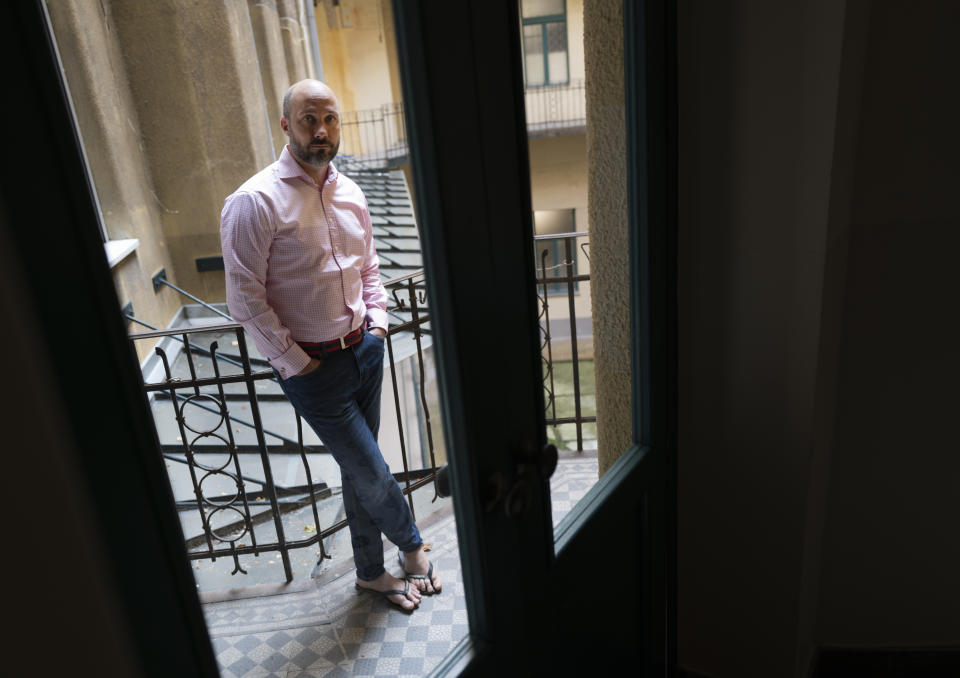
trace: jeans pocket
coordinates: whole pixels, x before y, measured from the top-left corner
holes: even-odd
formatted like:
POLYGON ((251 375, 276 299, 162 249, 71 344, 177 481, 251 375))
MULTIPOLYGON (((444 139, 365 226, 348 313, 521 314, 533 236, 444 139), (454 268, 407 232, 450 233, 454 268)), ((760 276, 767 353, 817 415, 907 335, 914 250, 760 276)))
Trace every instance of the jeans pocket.
POLYGON ((294 381, 301 382, 309 380, 313 377, 316 377, 323 369, 326 361, 323 359, 317 359, 321 362, 315 369, 305 374, 299 374, 293 375, 286 380, 289 381, 294 381))

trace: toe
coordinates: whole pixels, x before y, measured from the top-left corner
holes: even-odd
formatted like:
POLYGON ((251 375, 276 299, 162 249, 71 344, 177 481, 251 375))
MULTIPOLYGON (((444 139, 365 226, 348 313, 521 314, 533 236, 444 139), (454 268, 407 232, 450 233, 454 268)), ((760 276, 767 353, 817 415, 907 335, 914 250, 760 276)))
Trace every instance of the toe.
POLYGON ((417 605, 417 603, 406 596, 400 595, 396 595, 390 596, 390 600, 395 603, 401 606, 405 610, 410 610, 414 609, 417 605))

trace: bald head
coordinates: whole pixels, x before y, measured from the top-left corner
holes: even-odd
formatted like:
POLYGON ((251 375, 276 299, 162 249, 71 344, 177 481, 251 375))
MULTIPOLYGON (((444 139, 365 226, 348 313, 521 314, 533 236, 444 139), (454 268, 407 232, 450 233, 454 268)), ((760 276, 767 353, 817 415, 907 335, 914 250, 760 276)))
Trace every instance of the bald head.
POLYGON ((289 121, 294 102, 310 97, 324 97, 332 100, 338 110, 339 106, 336 96, 332 89, 324 83, 320 81, 312 79, 304 79, 290 86, 285 93, 282 102, 282 116, 289 121))
POLYGON ((288 148, 303 168, 317 180, 325 176, 327 164, 338 154, 340 134, 340 110, 335 94, 327 85, 317 80, 307 79, 296 83, 289 88, 283 97, 283 112, 280 123, 289 140, 288 148))

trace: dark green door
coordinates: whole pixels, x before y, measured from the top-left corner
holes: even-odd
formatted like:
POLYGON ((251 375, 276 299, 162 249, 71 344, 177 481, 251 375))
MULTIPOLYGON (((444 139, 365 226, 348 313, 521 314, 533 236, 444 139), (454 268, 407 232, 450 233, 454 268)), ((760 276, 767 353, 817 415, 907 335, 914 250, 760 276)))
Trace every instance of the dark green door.
POLYGON ((625 3, 625 55, 629 220, 631 243, 634 444, 554 533, 550 518, 549 493, 541 452, 545 441, 533 271, 531 211, 516 2, 465 3, 396 2, 397 29, 415 192, 429 283, 471 629, 471 638, 441 668, 485 675, 565 675, 577 668, 593 669, 600 675, 621 675, 612 662, 625 659, 632 675, 666 675, 673 662, 673 573, 674 358, 672 129, 672 12, 667 2, 625 3))

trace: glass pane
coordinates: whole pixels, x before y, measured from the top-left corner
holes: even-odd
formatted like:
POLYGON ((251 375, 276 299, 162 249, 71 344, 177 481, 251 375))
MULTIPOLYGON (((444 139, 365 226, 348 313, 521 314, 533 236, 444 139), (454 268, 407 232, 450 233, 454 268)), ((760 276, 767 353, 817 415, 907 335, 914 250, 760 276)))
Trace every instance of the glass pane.
POLYGON ((543 31, 541 25, 523 26, 524 67, 526 78, 527 86, 537 86, 545 84, 545 70, 543 48, 543 31))
POLYGON ((561 22, 546 23, 547 41, 549 84, 562 84, 567 82, 568 78, 567 65, 566 32, 566 24, 561 22))
MULTIPOLYGON (((585 91, 591 85, 585 70, 585 52, 592 53, 592 64, 620 64, 621 23, 594 15, 592 25, 587 19, 594 7, 571 2, 564 20, 536 24, 543 32, 547 87, 532 87, 530 78, 524 97, 530 165, 531 201, 534 211, 534 248, 542 350, 542 367, 546 436, 558 448, 560 460, 550 484, 554 526, 562 520, 599 478, 602 464, 597 420, 604 402, 613 403, 612 411, 630 397, 629 340, 617 334, 618 328, 629 327, 629 307, 614 307, 618 294, 613 289, 601 298, 596 292, 592 272, 602 265, 627 290, 627 264, 625 192, 624 158, 623 91, 607 88, 617 75, 604 71, 604 86, 593 93, 603 114, 621 112, 619 121, 610 119, 593 130, 587 123, 585 91), (599 231, 605 243, 615 231, 619 263, 610 263, 606 249, 593 256, 590 245, 599 231), (608 346, 623 346, 623 352, 612 348, 613 366, 600 363, 608 356, 594 356, 594 335, 604 331, 608 346), (615 309, 616 321, 612 328, 607 309, 615 309), (594 373, 605 375, 598 385, 594 373), (614 383, 623 374, 623 383, 614 383)), ((528 24, 524 29, 525 42, 533 27, 528 24)), ((528 68, 531 61, 524 45, 528 68)))
POLYGON ((521 7, 523 18, 530 18, 544 16, 564 15, 564 0, 522 0, 521 7))

